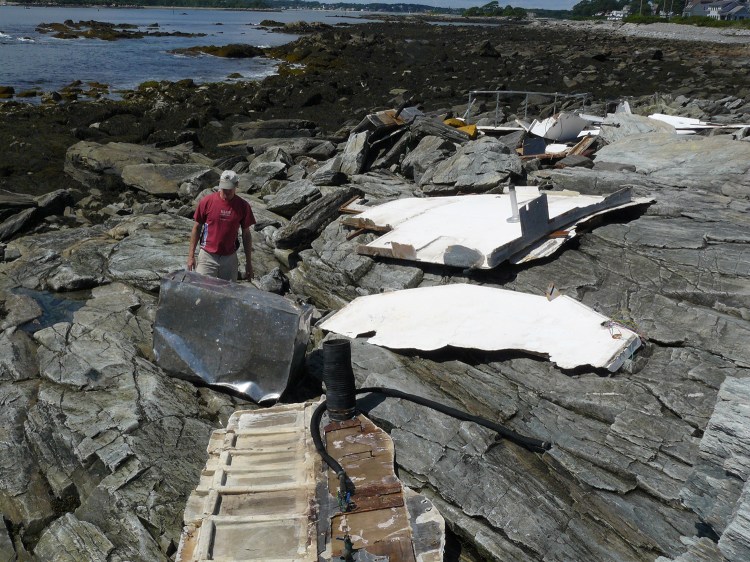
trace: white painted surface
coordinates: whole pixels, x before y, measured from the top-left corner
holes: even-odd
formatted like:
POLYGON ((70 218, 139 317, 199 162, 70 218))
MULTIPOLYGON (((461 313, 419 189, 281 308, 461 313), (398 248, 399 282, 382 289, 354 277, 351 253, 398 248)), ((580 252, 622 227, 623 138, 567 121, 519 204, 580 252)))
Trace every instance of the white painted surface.
POLYGON ((558 141, 566 141, 575 139, 583 129, 589 126, 590 122, 574 114, 562 112, 556 115, 540 121, 535 120, 531 125, 529 132, 535 135, 549 140, 558 141))
POLYGON ((360 297, 323 322, 321 328, 350 337, 374 331, 375 335, 368 339, 369 343, 395 349, 416 349, 430 351, 449 346, 485 350, 523 350, 536 354, 546 355, 561 368, 570 369, 585 365, 616 370, 640 345, 640 340, 635 333, 623 327, 617 328, 620 338, 614 338, 607 327, 601 325, 609 319, 572 298, 561 296, 549 302, 545 297, 477 285, 456 284, 413 289, 360 297))
MULTIPOLYGON (((392 230, 368 244, 370 248, 390 250, 394 243, 412 246, 416 252, 415 261, 442 264, 447 249, 457 245, 475 250, 484 255, 484 262, 477 267, 488 268, 487 260, 488 254, 521 238, 521 224, 507 221, 512 214, 509 193, 452 197, 415 198, 399 199, 375 207, 356 216, 360 220, 370 221, 377 226, 389 226, 392 230)), ((585 208, 602 202, 604 197, 567 192, 546 192, 550 219, 576 208, 585 208)), ((516 191, 519 208, 541 195, 536 186, 517 186, 516 191)))

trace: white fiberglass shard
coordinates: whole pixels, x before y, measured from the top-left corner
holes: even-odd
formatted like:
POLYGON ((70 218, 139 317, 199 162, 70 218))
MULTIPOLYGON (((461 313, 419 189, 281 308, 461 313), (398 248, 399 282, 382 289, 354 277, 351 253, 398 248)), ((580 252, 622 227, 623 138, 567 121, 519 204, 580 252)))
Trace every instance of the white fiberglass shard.
POLYGON ((563 295, 548 301, 546 297, 475 285, 454 284, 450 285, 411 289, 360 297, 321 323, 323 329, 350 337, 374 332, 368 343, 394 349, 414 349, 430 351, 450 346, 488 351, 507 350, 521 350, 546 356, 563 370, 588 365, 615 371, 642 344, 637 334, 623 326, 610 324, 610 319, 569 297, 563 295))

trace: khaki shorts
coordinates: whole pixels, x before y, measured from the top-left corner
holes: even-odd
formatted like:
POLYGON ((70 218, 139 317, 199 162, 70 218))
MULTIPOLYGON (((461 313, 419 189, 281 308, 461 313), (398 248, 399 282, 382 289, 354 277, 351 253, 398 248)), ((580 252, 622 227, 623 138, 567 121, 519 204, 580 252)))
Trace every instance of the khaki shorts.
POLYGON ((236 281, 238 277, 238 258, 236 253, 225 255, 211 254, 200 248, 197 260, 196 272, 205 275, 219 278, 231 281, 236 281))

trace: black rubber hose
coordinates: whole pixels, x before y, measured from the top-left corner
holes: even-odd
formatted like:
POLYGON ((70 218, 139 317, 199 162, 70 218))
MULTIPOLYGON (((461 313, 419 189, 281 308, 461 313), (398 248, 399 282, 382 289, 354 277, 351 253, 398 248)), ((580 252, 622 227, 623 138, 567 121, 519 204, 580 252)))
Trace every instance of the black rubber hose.
POLYGON ((331 456, 327 452, 320 434, 320 425, 323 413, 327 410, 327 403, 324 399, 315 410, 311 418, 311 432, 313 441, 316 449, 321 457, 337 476, 339 480, 339 490, 342 497, 345 497, 347 492, 346 473, 342 466, 331 456))
POLYGON ((379 387, 359 388, 355 394, 376 393, 413 402, 430 408, 460 420, 472 422, 492 430, 509 440, 534 452, 546 452, 552 447, 551 443, 521 435, 501 425, 478 416, 472 415, 452 407, 418 396, 405 393, 397 390, 379 387))
MULTIPOLYGON (((509 440, 534 452, 542 453, 549 450, 553 444, 545 441, 523 436, 501 425, 478 416, 472 415, 452 407, 421 397, 405 393, 397 390, 378 387, 368 387, 356 390, 356 394, 376 393, 413 402, 430 408, 460 420, 472 422, 492 430, 509 440)), ((327 452, 320 433, 320 425, 323 413, 327 410, 327 403, 324 399, 318 406, 311 417, 311 432, 314 444, 321 457, 337 476, 339 480, 339 490, 341 497, 345 497, 349 487, 353 489, 353 485, 348 486, 346 473, 342 466, 333 458, 327 452)))

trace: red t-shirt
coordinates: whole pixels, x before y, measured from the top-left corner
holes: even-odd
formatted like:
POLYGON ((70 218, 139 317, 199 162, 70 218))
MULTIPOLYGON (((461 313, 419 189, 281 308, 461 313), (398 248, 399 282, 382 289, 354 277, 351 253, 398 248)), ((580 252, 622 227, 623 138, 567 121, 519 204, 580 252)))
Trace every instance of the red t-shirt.
POLYGON ((199 245, 207 252, 220 255, 230 255, 236 252, 237 248, 236 242, 240 225, 244 229, 256 223, 252 210, 248 202, 236 195, 229 201, 223 200, 220 193, 216 192, 203 197, 199 203, 194 215, 194 220, 204 226, 199 245))

